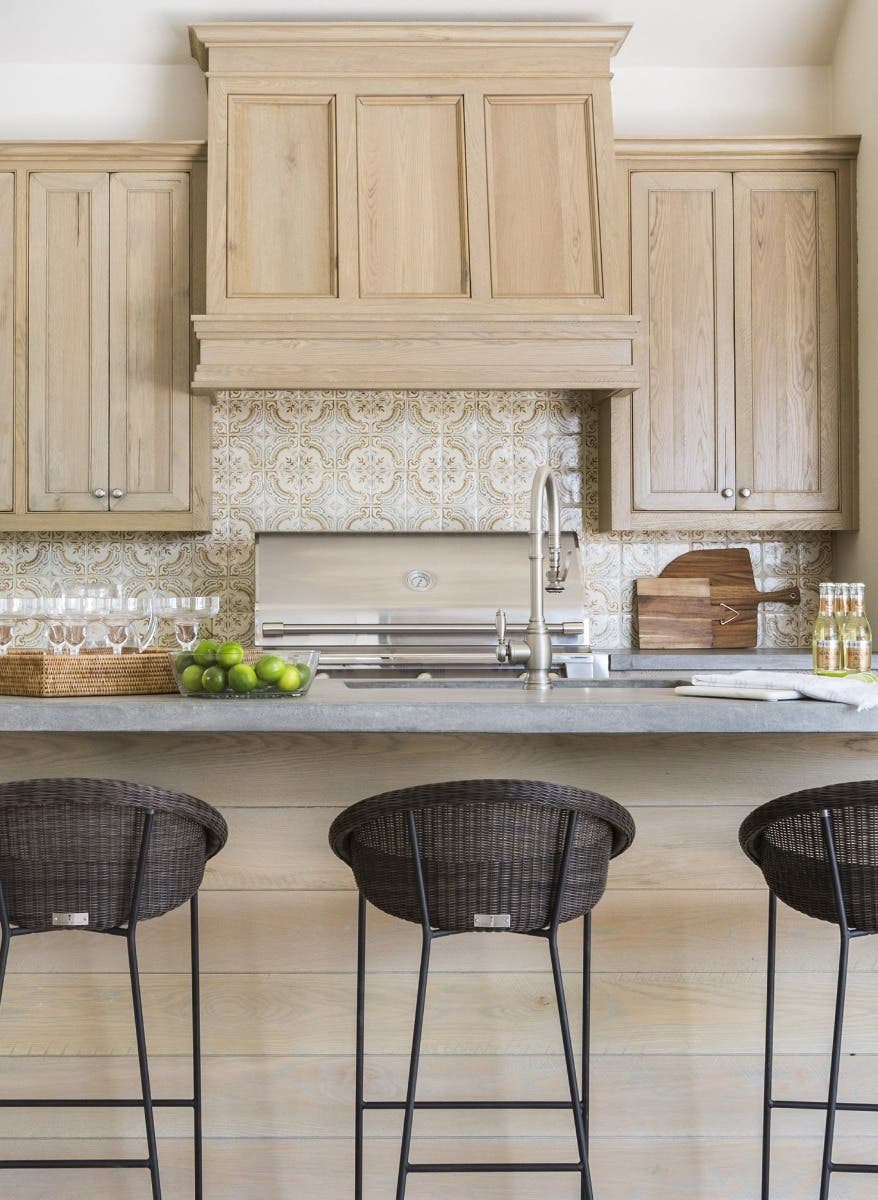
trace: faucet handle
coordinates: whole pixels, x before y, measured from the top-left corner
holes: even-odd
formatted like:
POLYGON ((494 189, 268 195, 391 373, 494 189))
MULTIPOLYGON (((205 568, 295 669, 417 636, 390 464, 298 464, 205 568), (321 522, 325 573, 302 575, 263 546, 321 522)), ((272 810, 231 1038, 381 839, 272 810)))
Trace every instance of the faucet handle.
POLYGON ((507 639, 507 616, 505 612, 501 607, 496 612, 495 622, 497 637, 497 658, 500 663, 508 662, 509 647, 507 639))

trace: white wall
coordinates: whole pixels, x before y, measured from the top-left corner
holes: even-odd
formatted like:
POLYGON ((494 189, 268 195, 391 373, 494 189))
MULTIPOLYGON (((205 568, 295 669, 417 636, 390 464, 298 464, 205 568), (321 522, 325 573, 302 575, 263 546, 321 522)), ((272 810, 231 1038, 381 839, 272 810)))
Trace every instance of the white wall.
POLYGON ((716 136, 758 134, 817 134, 829 132, 831 116, 831 71, 827 66, 777 68, 617 68, 614 73, 613 92, 615 130, 619 136, 716 136))
POLYGON ((863 134, 858 167, 859 368, 860 438, 860 482, 861 532, 837 536, 836 571, 837 577, 864 579, 871 593, 873 617, 878 598, 878 472, 874 466, 878 446, 878 242, 878 72, 874 58, 878 47, 878 3, 874 0, 852 0, 836 48, 833 69, 833 123, 837 132, 858 132, 863 134))
MULTIPOLYGON (((199 138, 206 136, 206 97, 203 77, 195 65, 156 65, 128 63, 1 63, 0 68, 0 139, 158 139, 199 138)), ((619 136, 823 133, 830 129, 831 83, 829 67, 775 68, 617 68, 613 85, 616 127, 619 136)))

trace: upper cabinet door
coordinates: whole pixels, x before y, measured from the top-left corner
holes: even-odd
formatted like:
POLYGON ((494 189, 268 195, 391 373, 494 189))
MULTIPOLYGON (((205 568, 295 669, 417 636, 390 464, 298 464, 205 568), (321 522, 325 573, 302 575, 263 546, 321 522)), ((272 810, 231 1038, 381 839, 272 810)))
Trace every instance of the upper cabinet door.
POLYGON ((454 297, 470 295, 467 234, 467 212, 464 134, 464 102, 462 96, 400 96, 359 96, 357 103, 357 199, 359 246, 359 293, 361 297, 454 297))
POLYGON ((189 176, 182 172, 134 172, 112 174, 110 185, 110 459, 109 484, 111 509, 123 512, 158 512, 189 509, 190 411, 189 377, 190 357, 189 302, 189 176))
POLYGON ((108 342, 109 176, 104 173, 43 172, 30 176, 28 242, 28 379, 29 509, 37 511, 104 511, 108 504, 108 342))
POLYGON ((14 385, 15 381, 14 358, 14 215, 15 177, 12 172, 0 173, 0 511, 10 511, 13 507, 14 385))
POLYGON ((720 172, 636 172, 631 175, 632 306, 642 321, 637 344, 642 381, 632 400, 633 499, 635 509, 722 512, 735 510, 735 499, 721 494, 734 485, 734 392, 733 213, 731 175, 720 172))
POLYGON ((597 298, 603 291, 592 101, 590 96, 562 95, 542 96, 486 95, 485 112, 492 290, 494 298, 597 298))
POLYGON ((337 295, 335 100, 326 96, 229 95, 227 103, 227 200, 224 274, 226 299, 260 307, 266 300, 276 305, 299 299, 328 298, 337 295))
POLYGON ((747 510, 835 511, 840 508, 840 410, 839 293, 835 175, 831 172, 743 172, 735 175, 736 253, 736 328, 738 507, 747 510))

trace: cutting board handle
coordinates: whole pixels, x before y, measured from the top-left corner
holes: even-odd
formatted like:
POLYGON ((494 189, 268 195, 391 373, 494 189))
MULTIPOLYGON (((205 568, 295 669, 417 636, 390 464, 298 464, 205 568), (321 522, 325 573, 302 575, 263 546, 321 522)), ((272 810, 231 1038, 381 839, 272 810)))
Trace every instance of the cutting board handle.
POLYGON ((771 592, 759 593, 759 603, 785 603, 793 605, 799 604, 801 600, 800 590, 798 586, 790 586, 771 592))

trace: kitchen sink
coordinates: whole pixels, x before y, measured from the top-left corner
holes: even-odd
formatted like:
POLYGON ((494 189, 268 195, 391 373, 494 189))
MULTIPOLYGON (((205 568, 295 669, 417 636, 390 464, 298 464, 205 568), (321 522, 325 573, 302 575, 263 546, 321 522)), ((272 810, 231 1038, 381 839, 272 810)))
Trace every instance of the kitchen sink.
MULTIPOLYGON (((431 689, 506 690, 514 689, 523 690, 523 684, 519 679, 502 678, 460 679, 424 679, 400 678, 357 680, 344 679, 345 688, 353 689, 431 689)), ((559 690, 579 690, 591 688, 607 689, 620 688, 657 688, 672 689, 682 683, 691 683, 691 678, 676 680, 584 679, 571 680, 565 679, 554 681, 553 688, 559 690)))

